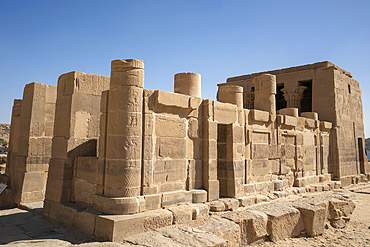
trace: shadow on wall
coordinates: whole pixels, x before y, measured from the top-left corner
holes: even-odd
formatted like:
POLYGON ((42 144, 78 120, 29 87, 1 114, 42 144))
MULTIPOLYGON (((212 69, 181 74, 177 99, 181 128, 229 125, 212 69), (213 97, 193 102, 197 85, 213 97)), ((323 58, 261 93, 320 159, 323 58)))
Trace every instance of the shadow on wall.
POLYGON ((91 140, 89 140, 81 144, 67 153, 67 157, 72 160, 77 157, 96 157, 97 155, 97 140, 93 139, 91 140))

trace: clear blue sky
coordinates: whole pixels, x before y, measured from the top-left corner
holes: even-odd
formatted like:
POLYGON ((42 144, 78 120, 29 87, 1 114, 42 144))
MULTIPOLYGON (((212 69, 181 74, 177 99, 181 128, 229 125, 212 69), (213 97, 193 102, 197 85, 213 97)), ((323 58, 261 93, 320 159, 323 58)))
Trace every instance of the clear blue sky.
MULTIPOLYGON (((58 1, 0 0, 0 74, 1 96, 0 123, 10 123, 11 109, 14 98, 22 98, 24 85, 34 81, 56 86, 58 76, 71 70, 104 75, 110 74, 110 61, 119 58, 137 58, 145 61, 145 87, 149 89, 157 89, 173 91, 173 75, 179 72, 196 72, 202 74, 202 98, 215 99, 217 83, 224 82, 228 77, 328 60, 352 73, 353 77, 360 82, 364 109, 370 109, 370 1, 299 0, 285 1, 199 1, 170 0, 166 1, 112 1, 90 1, 68 0, 58 1)), ((370 138, 370 114, 364 110, 366 136, 370 138)))

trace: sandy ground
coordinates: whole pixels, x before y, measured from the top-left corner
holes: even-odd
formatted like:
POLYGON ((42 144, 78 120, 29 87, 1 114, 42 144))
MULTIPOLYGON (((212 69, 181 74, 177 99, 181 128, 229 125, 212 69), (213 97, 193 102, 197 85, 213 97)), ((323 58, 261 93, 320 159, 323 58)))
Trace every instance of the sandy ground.
POLYGON ((274 246, 278 247, 305 246, 320 246, 324 247, 343 246, 370 246, 370 185, 364 186, 355 186, 344 189, 345 192, 355 194, 357 200, 354 200, 356 207, 347 226, 343 229, 336 229, 327 224, 327 228, 322 236, 310 238, 303 237, 299 238, 292 238, 280 241, 276 243, 267 242, 255 245, 256 246, 274 246))
MULTIPOLYGON (((99 242, 92 238, 83 234, 42 218, 41 216, 25 210, 14 208, 15 209, 0 210, 0 245, 8 243, 11 246, 32 246, 37 247, 52 246, 69 247, 73 246, 90 247, 120 247, 135 246, 127 243, 121 243, 99 242)), ((344 192, 350 193, 356 195, 356 200, 354 200, 356 207, 350 221, 344 229, 335 229, 328 224, 327 228, 322 236, 311 238, 302 237, 300 238, 292 238, 280 241, 276 243, 266 242, 253 245, 256 246, 278 246, 278 247, 303 246, 370 246, 370 184, 358 185, 345 189, 344 192)))

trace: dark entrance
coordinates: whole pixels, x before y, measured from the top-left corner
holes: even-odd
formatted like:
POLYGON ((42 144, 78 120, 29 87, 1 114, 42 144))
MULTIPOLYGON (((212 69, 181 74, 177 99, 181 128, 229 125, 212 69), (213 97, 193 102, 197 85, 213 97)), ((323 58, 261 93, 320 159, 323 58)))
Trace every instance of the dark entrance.
POLYGON ((360 168, 360 172, 361 174, 365 174, 365 168, 364 157, 363 140, 362 138, 358 138, 358 146, 359 158, 360 168))
POLYGON ((219 193, 220 197, 230 197, 230 194, 228 190, 229 179, 233 179, 232 172, 232 144, 231 129, 231 125, 218 124, 217 135, 217 178, 219 182, 219 193))
POLYGON ((277 85, 275 98, 276 102, 276 111, 280 110, 281 109, 286 108, 287 104, 283 95, 283 92, 280 90, 284 88, 284 84, 280 84, 278 85, 277 85))
POLYGON ((299 86, 303 86, 307 87, 303 93, 303 98, 301 102, 301 112, 312 112, 312 80, 307 80, 309 81, 303 81, 299 82, 299 86))

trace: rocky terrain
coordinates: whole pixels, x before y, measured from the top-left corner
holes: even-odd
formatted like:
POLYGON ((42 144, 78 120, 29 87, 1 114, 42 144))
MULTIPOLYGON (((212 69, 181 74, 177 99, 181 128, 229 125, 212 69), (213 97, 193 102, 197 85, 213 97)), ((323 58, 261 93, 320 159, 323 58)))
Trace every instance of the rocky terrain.
POLYGON ((10 128, 10 124, 0 124, 0 139, 2 139, 8 142, 9 140, 10 128))
MULTIPOLYGON (((6 246, 32 246, 37 247, 50 246, 73 247, 77 246, 84 247, 119 247, 142 246, 174 246, 178 247, 187 246, 237 246, 235 240, 248 236, 251 232, 259 233, 262 241, 256 241, 251 245, 258 246, 275 246, 279 247, 302 246, 370 246, 370 206, 368 202, 370 198, 370 184, 363 184, 349 187, 337 193, 327 192, 308 194, 290 195, 283 198, 277 199, 270 203, 264 202, 251 207, 214 215, 209 218, 166 227, 131 236, 121 241, 115 243, 109 242, 104 242, 42 218, 37 214, 21 209, 0 210, 0 244, 6 244, 6 246), (302 232, 296 238, 282 237, 276 239, 266 235, 265 223, 258 218, 251 218, 251 221, 245 221, 241 219, 258 208, 265 208, 270 216, 268 220, 278 221, 276 225, 272 224, 267 228, 273 227, 279 233, 292 223, 279 215, 272 214, 270 205, 293 205, 304 200, 319 204, 323 200, 329 200, 327 215, 331 218, 333 216, 341 216, 333 221, 327 221, 324 225, 311 221, 312 229, 321 230, 309 238, 310 232, 302 232), (345 224, 341 226, 332 223, 344 222, 340 219, 345 219, 345 224), (339 199, 344 196, 351 199, 339 199), (333 207, 333 201, 337 206, 333 207), (356 206, 352 215, 355 203, 356 206)), ((245 242, 239 242, 239 246, 247 246, 248 238, 245 242)), ((319 211, 314 210, 314 218, 317 218, 319 211)), ((298 203, 296 207, 301 208, 304 204, 298 203)))
MULTIPOLYGON (((6 152, 7 152, 7 148, 9 140, 10 128, 10 124, 0 124, 0 154, 6 152)), ((1 161, 0 159, 0 163, 1 165, 1 161)))

